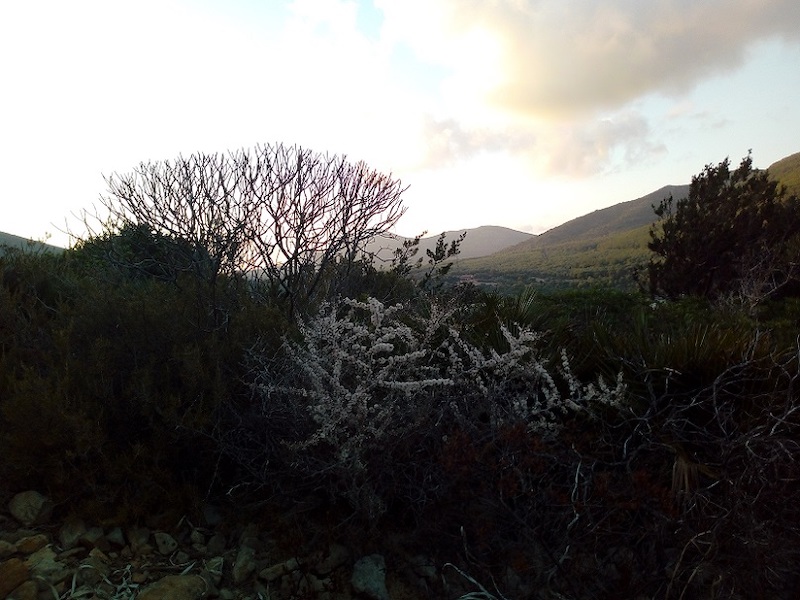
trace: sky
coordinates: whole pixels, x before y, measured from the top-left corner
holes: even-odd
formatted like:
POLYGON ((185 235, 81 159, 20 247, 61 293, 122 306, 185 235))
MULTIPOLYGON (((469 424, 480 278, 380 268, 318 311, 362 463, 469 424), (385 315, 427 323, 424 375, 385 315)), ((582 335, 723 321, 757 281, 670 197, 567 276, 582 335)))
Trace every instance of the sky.
POLYGON ((359 160, 404 182, 406 211, 394 232, 407 236, 495 224, 536 234, 598 209, 642 196, 668 184, 687 183, 706 166, 730 158, 736 165, 751 149, 755 166, 763 167, 800 149, 800 3, 793 0, 117 0, 43 0, 0 4, 0 231, 66 245, 85 232, 80 215, 94 210, 106 188, 104 176, 129 172, 142 162, 280 143, 359 160))

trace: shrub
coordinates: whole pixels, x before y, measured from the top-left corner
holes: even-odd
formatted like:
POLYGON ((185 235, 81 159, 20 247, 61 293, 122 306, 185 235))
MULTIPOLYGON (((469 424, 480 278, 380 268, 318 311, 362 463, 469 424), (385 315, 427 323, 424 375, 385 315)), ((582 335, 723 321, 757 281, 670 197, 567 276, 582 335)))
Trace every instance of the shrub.
POLYGON ((456 428, 500 430, 510 424, 522 423, 528 431, 551 439, 565 421, 575 415, 592 415, 597 406, 619 404, 624 390, 621 382, 583 385, 573 377, 566 354, 556 368, 563 382, 559 385, 535 352, 539 336, 526 328, 501 328, 508 348, 504 351, 479 348, 462 336, 458 311, 432 304, 424 311, 399 304, 388 307, 372 297, 363 302, 349 299, 323 306, 317 316, 299 326, 299 339, 285 341, 280 359, 253 352, 250 359, 255 378, 256 402, 249 417, 231 420, 240 432, 225 436, 229 451, 251 466, 252 473, 269 460, 280 462, 298 478, 326 489, 330 498, 346 498, 354 509, 373 524, 397 498, 406 497, 412 487, 423 503, 432 497, 437 468, 428 456, 428 472, 420 468, 418 448, 436 449, 456 428), (256 440, 253 430, 241 431, 246 422, 268 428, 269 448, 229 446, 232 439, 256 440))

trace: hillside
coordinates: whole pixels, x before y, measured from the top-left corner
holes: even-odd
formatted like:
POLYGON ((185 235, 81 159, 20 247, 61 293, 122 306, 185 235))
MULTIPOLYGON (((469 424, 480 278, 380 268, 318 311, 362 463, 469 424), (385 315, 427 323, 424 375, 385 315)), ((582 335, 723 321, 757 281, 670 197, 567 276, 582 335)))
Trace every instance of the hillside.
POLYGON ((585 285, 608 285, 628 289, 634 286, 631 273, 646 262, 649 228, 654 219, 653 206, 671 194, 676 200, 688 194, 688 185, 672 185, 663 187, 640 198, 602 209, 572 220, 531 239, 487 257, 461 261, 454 269, 454 277, 472 277, 481 284, 492 285, 506 291, 514 291, 533 283, 548 287, 571 287, 585 285))
MULTIPOLYGON (((445 233, 447 242, 457 239, 462 233, 467 232, 466 237, 460 247, 460 260, 487 256, 535 238, 537 236, 508 228, 496 226, 482 226, 472 229, 447 231, 445 233)), ((388 261, 392 258, 394 249, 402 246, 403 242, 409 239, 401 236, 381 236, 367 245, 367 251, 376 254, 380 259, 388 261)), ((418 257, 426 257, 426 250, 433 250, 440 235, 435 235, 422 238, 419 245, 418 257)))
POLYGON ((667 185, 640 198, 595 211, 554 228, 520 245, 519 249, 515 248, 508 250, 515 252, 538 248, 547 247, 565 242, 576 242, 582 240, 595 241, 600 238, 631 231, 652 224, 654 216, 653 206, 659 204, 661 200, 671 195, 677 200, 686 196, 689 189, 689 185, 667 185))
MULTIPOLYGON (((496 286, 502 291, 513 292, 532 284, 552 288, 606 285, 624 289, 634 289, 633 272, 647 263, 648 257, 649 226, 656 220, 652 207, 671 194, 677 200, 688 195, 689 185, 669 185, 640 198, 595 211, 570 221, 517 245, 498 252, 494 255, 460 261, 453 270, 453 277, 470 278, 482 284, 496 286)), ((768 167, 770 174, 787 188, 788 192, 800 195, 800 152, 777 161, 768 167)))
POLYGON ((800 196, 800 151, 782 159, 772 164, 769 168, 770 175, 777 181, 786 186, 788 193, 800 196))
POLYGON ((5 247, 18 248, 28 248, 34 250, 44 250, 54 252, 60 252, 64 249, 62 248, 38 241, 31 240, 26 238, 14 235, 8 233, 0 232, 0 256, 2 256, 5 247))

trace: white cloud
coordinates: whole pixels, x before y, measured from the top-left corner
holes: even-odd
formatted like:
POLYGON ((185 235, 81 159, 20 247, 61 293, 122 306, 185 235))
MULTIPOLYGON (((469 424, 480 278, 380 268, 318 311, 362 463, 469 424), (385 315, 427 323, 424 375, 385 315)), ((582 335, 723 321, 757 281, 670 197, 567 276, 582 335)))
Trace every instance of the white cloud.
MULTIPOLYGON (((526 117, 563 116, 618 108, 639 97, 654 92, 673 93, 687 90, 705 77, 742 65, 750 45, 758 40, 778 36, 797 42, 800 38, 800 5, 794 0, 711 0, 700 2, 689 0, 608 0, 600 3, 593 0, 566 1, 558 0, 438 0, 393 2, 383 1, 388 20, 397 20, 394 36, 416 49, 427 60, 447 65, 453 70, 450 84, 456 89, 470 89, 470 77, 485 83, 484 74, 494 72, 492 90, 483 90, 487 102, 526 117), (482 52, 459 52, 476 31, 493 43, 485 45, 490 51, 482 63, 475 60, 482 52), (414 22, 421 24, 416 28, 407 26, 414 22)), ((472 92, 481 92, 480 86, 472 86, 472 92)))

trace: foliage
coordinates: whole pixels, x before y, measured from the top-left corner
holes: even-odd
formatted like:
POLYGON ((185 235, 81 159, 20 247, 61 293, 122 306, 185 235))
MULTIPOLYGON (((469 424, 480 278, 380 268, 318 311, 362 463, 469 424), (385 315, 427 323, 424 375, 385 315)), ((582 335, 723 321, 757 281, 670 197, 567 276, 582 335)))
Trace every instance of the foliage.
MULTIPOLYGON (((100 267, 87 270, 85 255, 69 253, 60 256, 19 253, 2 258, 0 288, 0 451, 4 457, 0 477, 9 486, 36 487, 62 499, 70 498, 99 517, 144 515, 183 486, 208 486, 211 474, 198 463, 212 460, 214 451, 202 434, 216 405, 230 401, 243 392, 241 366, 244 350, 258 329, 261 335, 276 326, 276 340, 285 329, 272 311, 252 305, 245 296, 239 300, 239 317, 225 330, 206 331, 196 325, 197 313, 191 296, 158 279, 104 275, 100 267)), ((176 496, 176 510, 182 501, 176 496)))
POLYGON ((800 199, 794 196, 785 197, 785 189, 770 179, 769 173, 752 169, 752 158, 748 155, 735 170, 731 171, 728 159, 715 166, 707 165, 702 173, 693 178, 688 197, 675 202, 670 196, 654 209, 659 221, 651 228, 651 240, 648 246, 654 255, 648 265, 649 287, 653 295, 674 298, 687 294, 715 299, 736 294, 754 305, 796 280, 800 224, 800 199))
MULTIPOLYGON (((310 506, 297 522, 306 540, 329 538, 352 547, 369 547, 451 565, 441 575, 467 574, 482 594, 498 597, 563 598, 793 597, 800 544, 800 419, 797 297, 775 295, 755 308, 698 297, 654 301, 643 294, 591 288, 552 292, 529 286, 513 297, 469 285, 451 288, 436 274, 452 260, 446 243, 421 262, 410 254, 406 269, 380 270, 367 257, 335 259, 320 274, 317 296, 304 318, 289 319, 282 288, 229 273, 215 279, 218 321, 210 316, 209 279, 189 261, 187 239, 131 223, 58 255, 17 249, 0 258, 0 496, 31 487, 49 494, 60 509, 117 524, 132 524, 166 512, 198 520, 202 501, 214 501, 242 520, 275 514, 275 527, 310 506)), ((431 596, 457 597, 432 583, 431 596)))
MULTIPOLYGON (((290 315, 312 301, 327 272, 336 264, 351 265, 368 241, 389 229, 404 213, 401 197, 404 189, 399 181, 369 168, 365 163, 349 163, 345 158, 314 153, 303 148, 278 145, 257 146, 253 149, 213 155, 199 153, 169 161, 143 163, 128 174, 107 177, 109 193, 100 200, 110 217, 100 223, 105 232, 117 233, 127 229, 146 232, 145 245, 137 251, 140 255, 155 238, 180 241, 172 250, 181 250, 180 262, 192 266, 214 292, 221 277, 232 277, 244 270, 267 281, 282 292, 290 315)), ((160 249, 156 249, 155 262, 161 258, 160 249)))
POLYGON ((772 164, 768 169, 771 177, 787 188, 787 193, 800 196, 800 151, 782 159, 772 164))
MULTIPOLYGON (((617 406, 624 389, 620 381, 608 386, 602 379, 596 384, 583 385, 574 378, 565 353, 556 368, 564 382, 559 387, 545 364, 536 357, 535 345, 540 336, 523 327, 500 328, 507 346, 501 351, 477 347, 462 336, 457 310, 445 309, 434 303, 422 314, 399 305, 387 306, 372 297, 363 302, 343 298, 340 304, 325 306, 315 318, 299 326, 300 340, 284 343, 285 357, 279 361, 255 352, 251 357, 260 403, 254 414, 236 421, 240 423, 280 423, 281 430, 271 432, 281 437, 288 456, 283 459, 312 482, 321 480, 334 498, 343 492, 355 511, 373 523, 399 493, 380 484, 396 475, 398 457, 391 452, 411 436, 435 442, 456 422, 462 428, 474 427, 477 418, 495 431, 509 423, 524 424, 530 432, 549 440, 571 415, 591 416, 596 405, 617 406), (289 412, 293 419, 280 416, 289 412)), ((249 464, 268 460, 247 455, 247 448, 234 448, 230 451, 249 464)), ((238 432, 226 438, 252 439, 238 432)))

